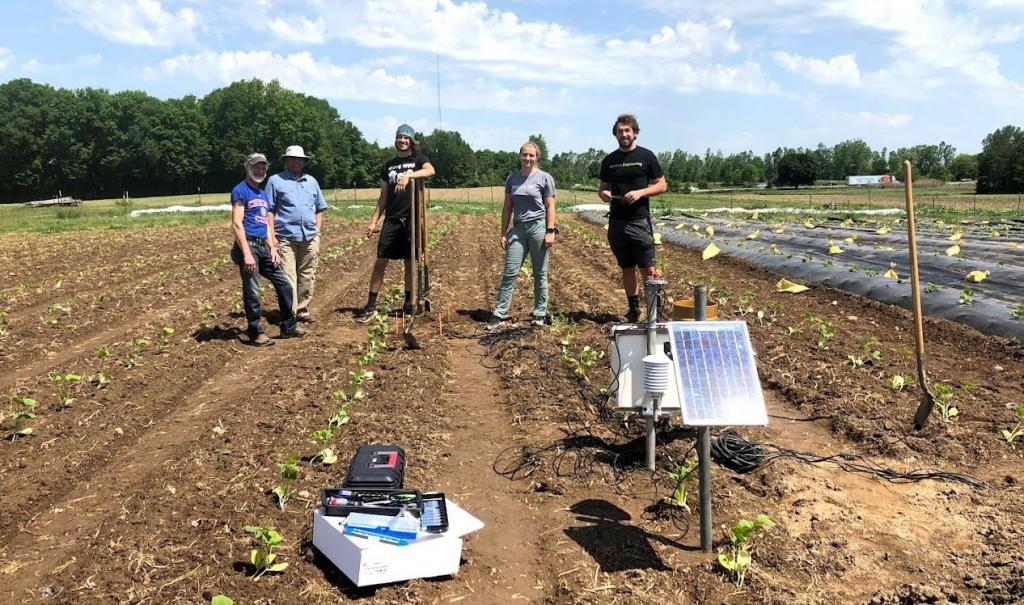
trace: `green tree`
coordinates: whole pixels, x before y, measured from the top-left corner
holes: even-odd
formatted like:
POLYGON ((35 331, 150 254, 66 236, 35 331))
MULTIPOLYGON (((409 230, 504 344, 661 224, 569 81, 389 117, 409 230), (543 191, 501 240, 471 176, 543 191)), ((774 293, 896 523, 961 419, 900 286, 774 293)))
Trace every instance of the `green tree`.
POLYGON ((818 169, 818 160, 815 154, 807 151, 791 151, 781 157, 777 167, 778 175, 776 183, 780 186, 792 186, 798 189, 800 185, 813 185, 817 179, 818 169))
POLYGON ((448 187, 471 186, 478 184, 476 169, 476 159, 472 149, 462 138, 458 132, 435 129, 431 134, 423 137, 422 145, 426 153, 431 159, 436 172, 433 178, 433 185, 437 187, 448 187))
POLYGON ((977 156, 978 171, 976 192, 981 193, 1017 193, 1024 192, 1024 131, 1019 127, 1008 125, 991 133, 984 138, 982 152, 977 156))
POLYGON ((971 154, 958 154, 951 162, 949 168, 952 179, 956 181, 966 180, 964 179, 974 180, 978 178, 978 156, 971 154))
POLYGON ((863 141, 859 139, 853 139, 836 144, 833 150, 833 157, 834 171, 830 177, 838 180, 853 175, 864 175, 869 173, 872 167, 872 152, 869 146, 863 141))

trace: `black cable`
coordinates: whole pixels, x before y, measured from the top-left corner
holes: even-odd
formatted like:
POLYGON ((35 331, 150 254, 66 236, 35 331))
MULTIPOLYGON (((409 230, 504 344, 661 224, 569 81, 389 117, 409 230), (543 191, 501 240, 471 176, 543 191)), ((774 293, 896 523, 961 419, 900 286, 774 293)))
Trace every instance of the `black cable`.
POLYGON ((782 458, 790 458, 812 465, 827 463, 835 464, 844 471, 885 480, 892 483, 911 483, 925 480, 946 481, 960 483, 976 489, 986 489, 991 487, 988 483, 965 474, 946 471, 917 469, 906 472, 897 471, 880 465, 864 455, 844 452, 828 455, 822 455, 785 448, 770 444, 760 444, 748 441, 736 433, 728 430, 718 435, 711 443, 711 455, 713 460, 725 467, 740 473, 750 472, 782 458))

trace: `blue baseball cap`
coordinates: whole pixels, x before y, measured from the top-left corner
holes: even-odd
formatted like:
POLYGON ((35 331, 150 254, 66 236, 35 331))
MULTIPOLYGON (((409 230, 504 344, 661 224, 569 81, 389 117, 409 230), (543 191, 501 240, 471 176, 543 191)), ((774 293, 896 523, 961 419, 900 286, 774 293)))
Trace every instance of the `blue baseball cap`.
POLYGON ((411 139, 415 139, 416 132, 414 128, 407 124, 402 124, 397 128, 396 133, 396 138, 399 136, 406 136, 411 139))

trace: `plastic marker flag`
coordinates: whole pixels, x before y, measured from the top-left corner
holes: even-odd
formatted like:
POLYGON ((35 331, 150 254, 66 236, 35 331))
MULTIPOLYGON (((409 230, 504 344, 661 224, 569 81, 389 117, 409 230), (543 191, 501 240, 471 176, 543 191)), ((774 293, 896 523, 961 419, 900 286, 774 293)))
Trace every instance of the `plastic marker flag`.
POLYGON ((760 233, 760 229, 757 229, 747 236, 746 235, 746 239, 750 240, 754 240, 758 238, 760 233))
POLYGON ((829 240, 828 254, 833 255, 842 254, 843 250, 831 240, 829 240))
POLYGON ((966 275, 965 279, 974 283, 978 283, 986 279, 991 273, 991 271, 983 271, 977 270, 971 272, 966 275))
POLYGON ((710 243, 702 252, 702 260, 708 260, 719 254, 720 250, 714 243, 710 243))
POLYGON ((888 271, 884 272, 884 277, 895 280, 899 280, 899 277, 895 270, 896 264, 891 262, 888 271))
POLYGON ((715 231, 711 225, 707 225, 705 229, 706 236, 710 238, 710 237, 714 236, 715 231))
POLYGON ((796 294, 809 290, 809 287, 791 281, 784 278, 777 283, 777 292, 784 292, 796 294))
POLYGON ((961 252, 961 245, 955 244, 946 249, 945 254, 948 256, 958 256, 961 252))
POLYGON ((953 233, 948 240, 956 242, 961 240, 963 235, 962 232, 956 232, 958 233, 953 233))

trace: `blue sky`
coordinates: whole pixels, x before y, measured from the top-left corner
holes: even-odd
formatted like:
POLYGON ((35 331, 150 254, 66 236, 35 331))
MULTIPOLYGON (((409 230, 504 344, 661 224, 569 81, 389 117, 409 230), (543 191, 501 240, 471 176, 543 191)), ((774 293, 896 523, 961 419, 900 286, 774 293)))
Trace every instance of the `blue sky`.
POLYGON ((479 2, 415 0, 305 0, 10 0, 0 3, 0 18, 8 24, 0 44, 0 82, 23 76, 57 86, 141 89, 162 98, 205 93, 241 78, 277 79, 294 90, 326 98, 371 139, 388 144, 398 123, 408 122, 425 131, 438 126, 436 65, 439 59, 443 126, 459 130, 474 148, 515 149, 531 133, 543 133, 552 152, 614 147, 610 130, 615 114, 629 110, 640 118, 640 143, 656 151, 678 149, 768 152, 778 146, 810 146, 860 137, 876 148, 945 141, 966 152, 979 152, 984 135, 1006 124, 1024 125, 1024 0, 797 0, 708 2, 699 0, 483 0, 479 2))

